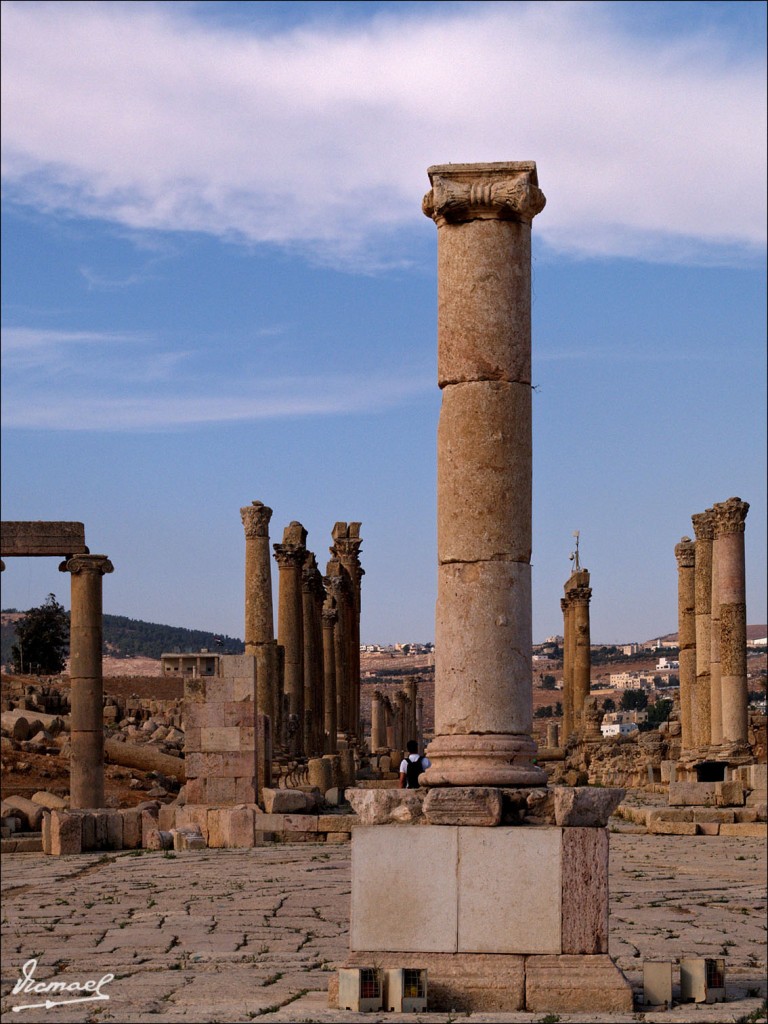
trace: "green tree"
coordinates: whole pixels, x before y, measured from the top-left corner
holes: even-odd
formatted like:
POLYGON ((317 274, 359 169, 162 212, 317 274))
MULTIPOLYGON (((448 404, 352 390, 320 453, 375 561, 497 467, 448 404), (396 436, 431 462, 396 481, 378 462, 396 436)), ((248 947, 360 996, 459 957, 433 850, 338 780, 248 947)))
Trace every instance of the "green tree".
POLYGON ((668 720, 670 714, 673 708, 673 701, 665 698, 663 698, 648 706, 648 722, 652 727, 668 720))
POLYGON ((645 709, 648 703, 648 698, 645 690, 639 688, 624 691, 622 695, 620 707, 622 711, 641 710, 645 709))
POLYGON ((28 610, 16 626, 17 643, 13 645, 11 653, 13 670, 19 673, 35 671, 46 676, 62 672, 69 646, 69 618, 63 607, 58 603, 54 594, 50 592, 45 602, 40 606, 28 610))
POLYGON ((616 709, 616 705, 614 700, 609 697, 604 700, 602 705, 602 709, 607 713, 614 712, 616 709))
POLYGON ((544 674, 541 678, 541 688, 547 690, 554 690, 556 687, 556 676, 549 674, 544 674))

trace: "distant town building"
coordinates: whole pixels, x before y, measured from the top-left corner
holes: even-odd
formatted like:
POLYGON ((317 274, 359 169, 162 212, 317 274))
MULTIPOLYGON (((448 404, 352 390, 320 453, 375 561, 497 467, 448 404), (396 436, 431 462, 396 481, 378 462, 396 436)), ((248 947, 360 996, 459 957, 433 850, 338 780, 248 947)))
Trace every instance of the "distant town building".
POLYGON ((220 655, 203 649, 196 653, 177 654, 165 653, 161 655, 162 676, 195 677, 218 676, 220 655))
POLYGON ((679 660, 671 660, 662 656, 659 659, 656 665, 656 671, 665 671, 678 670, 680 666, 679 660))
POLYGON ((646 722, 648 718, 647 711, 634 710, 606 713, 601 724, 601 732, 603 736, 628 735, 639 731, 639 724, 646 722))

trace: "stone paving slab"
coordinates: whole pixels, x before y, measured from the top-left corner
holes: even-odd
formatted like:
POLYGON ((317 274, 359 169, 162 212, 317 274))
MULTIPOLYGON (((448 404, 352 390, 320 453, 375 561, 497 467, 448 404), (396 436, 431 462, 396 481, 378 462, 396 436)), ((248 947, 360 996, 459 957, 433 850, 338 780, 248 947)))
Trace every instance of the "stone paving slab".
MULTIPOLYGON (((360 1021, 359 1014, 327 1008, 327 986, 331 971, 344 961, 348 950, 350 847, 309 843, 238 850, 96 854, 57 858, 28 853, 5 859, 1 881, 3 950, 0 1020, 19 1022, 189 1022, 269 1021, 303 1022, 360 1021), (104 988, 109 1001, 11 1012, 13 1006, 44 1000, 45 996, 10 995, 24 962, 36 959, 35 980, 81 981, 116 975, 104 988)), ((666 1012, 638 1007, 634 1014, 560 1014, 561 1024, 622 1024, 640 1020, 655 1024, 695 1021, 705 1024, 729 1024, 753 1014, 765 996, 766 942, 765 844, 759 838, 700 837, 615 834, 611 836, 611 952, 640 994, 643 959, 675 959, 688 955, 725 957, 728 1003, 709 1006, 683 1005, 666 1012)), ((545 1014, 457 1014, 451 1019, 493 1024, 541 1021, 545 1014)), ((447 1022, 453 1015, 442 1013, 364 1015, 365 1022, 447 1022)))

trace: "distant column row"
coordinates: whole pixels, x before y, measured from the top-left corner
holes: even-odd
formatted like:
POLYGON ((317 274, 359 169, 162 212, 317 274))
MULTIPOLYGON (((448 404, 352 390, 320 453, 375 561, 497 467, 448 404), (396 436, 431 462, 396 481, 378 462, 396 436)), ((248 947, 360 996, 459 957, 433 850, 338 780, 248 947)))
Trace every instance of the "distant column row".
POLYGON ((749 505, 736 496, 692 516, 695 538, 683 537, 675 549, 678 568, 678 611, 680 658, 680 689, 682 749, 704 751, 708 748, 745 744, 748 740, 748 695, 746 669, 746 620, 744 531, 749 505))
POLYGON ((245 580, 245 650, 257 658, 257 711, 271 716, 273 737, 292 756, 315 756, 333 752, 359 739, 360 705, 359 701, 361 580, 364 572, 360 564, 360 523, 336 522, 332 532, 331 558, 323 577, 313 553, 306 548, 307 530, 295 520, 284 529, 282 542, 272 545, 279 572, 277 640, 274 635, 269 529, 272 510, 259 501, 241 509, 246 541, 245 580))
POLYGON ((371 725, 370 748, 372 754, 389 750, 399 752, 404 751, 409 740, 416 740, 420 751, 423 747, 423 698, 418 695, 418 685, 416 679, 410 678, 405 681, 404 689, 396 692, 391 698, 378 690, 373 691, 371 705, 371 725))

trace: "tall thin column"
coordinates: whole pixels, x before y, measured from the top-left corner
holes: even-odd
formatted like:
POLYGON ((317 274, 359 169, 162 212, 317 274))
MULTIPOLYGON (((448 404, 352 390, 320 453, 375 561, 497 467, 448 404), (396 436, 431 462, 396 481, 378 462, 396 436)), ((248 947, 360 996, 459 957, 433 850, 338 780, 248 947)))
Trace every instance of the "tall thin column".
POLYGON ((273 510, 257 499, 240 510, 245 536, 245 654, 256 656, 256 712, 270 716, 272 737, 279 737, 280 723, 279 709, 282 699, 282 682, 279 671, 280 664, 274 632, 269 526, 273 510))
POLYGON ((322 605, 323 585, 313 552, 307 552, 301 574, 303 625, 304 715, 303 748, 307 754, 314 755, 324 752, 318 748, 320 727, 324 721, 323 700, 323 681, 322 641, 320 620, 322 605), (318 597, 321 603, 318 608, 318 597))
POLYGON ((417 683, 415 678, 411 677, 406 679, 404 687, 407 698, 408 721, 406 729, 407 734, 406 740, 417 739, 417 683))
POLYGON ((575 584, 571 593, 571 599, 573 611, 573 627, 575 643, 573 666, 573 712, 576 729, 584 729, 583 711, 585 700, 589 697, 591 666, 589 604, 592 592, 589 586, 589 572, 583 569, 576 574, 575 584))
POLYGON ((305 544, 307 532, 300 523, 293 521, 284 531, 282 544, 273 545, 279 572, 278 639, 285 652, 284 679, 289 719, 287 734, 289 749, 294 754, 303 754, 304 690, 303 655, 303 615, 301 581, 301 572, 306 554, 305 544))
POLYGON ((679 654, 679 684, 681 727, 681 750, 686 751, 695 745, 693 738, 693 702, 696 673, 695 573, 695 545, 688 536, 684 536, 675 548, 678 571, 678 632, 679 654))
POLYGON ((424 701, 423 697, 419 696, 417 698, 416 725, 416 737, 420 754, 424 748, 424 701))
POLYGON ((351 732, 351 721, 352 709, 351 705, 350 656, 350 622, 351 614, 349 586, 349 577, 338 558, 332 557, 327 564, 325 583, 328 592, 334 599, 338 618, 335 629, 336 666, 337 722, 337 729, 340 736, 349 739, 351 732))
POLYGON ((385 715, 383 703, 383 696, 380 691, 376 690, 372 693, 371 706, 371 753, 386 747, 386 730, 385 715))
POLYGON ((338 558, 346 573, 349 584, 349 598, 350 602, 348 632, 349 714, 349 731, 355 735, 359 735, 360 709, 360 623, 361 601, 361 580, 365 573, 360 564, 359 554, 362 543, 359 522, 336 522, 332 532, 333 544, 330 549, 333 558, 338 558))
POLYGON ((71 696, 71 730, 70 807, 75 808, 98 808, 104 806, 103 673, 102 666, 102 576, 113 571, 113 565, 106 555, 82 554, 73 556, 60 564, 59 570, 71 573, 70 664, 71 696))
POLYGON ((327 595, 322 610, 323 659, 324 709, 324 751, 329 754, 336 753, 338 749, 337 734, 338 730, 337 723, 336 652, 335 633, 338 616, 335 601, 332 596, 327 595))
POLYGON ((563 714, 562 732, 564 745, 572 734, 574 727, 573 698, 573 632, 572 628, 573 620, 572 607, 569 599, 565 597, 560 600, 563 614, 563 714))
POLYGON ((692 516, 695 538, 695 618, 696 640, 696 678, 693 705, 693 737, 695 748, 706 748, 711 742, 711 691, 710 668, 711 646, 711 604, 712 548, 714 533, 713 511, 709 509, 692 516))
POLYGON ((717 506, 713 506, 714 536, 712 546, 711 579, 710 663, 710 744, 715 748, 723 743, 721 672, 721 639, 718 544, 717 533, 717 506))
POLYGON ((424 778, 428 785, 523 785, 544 783, 546 772, 532 763, 536 749, 532 734, 531 607, 531 453, 530 224, 545 203, 533 162, 518 163, 451 164, 428 169, 432 188, 423 201, 424 211, 438 227, 438 382, 443 392, 438 435, 438 590, 436 624, 435 739, 428 750, 432 765, 424 778))
POLYGON ((749 504, 735 496, 725 502, 716 504, 713 510, 714 514, 715 544, 717 553, 720 608, 720 641, 723 742, 745 744, 748 740, 748 693, 746 673, 746 611, 744 533, 749 504))

